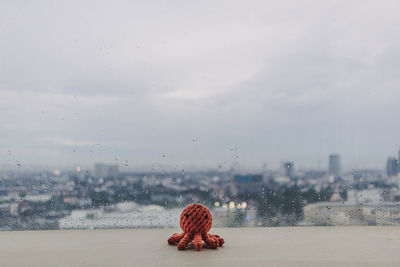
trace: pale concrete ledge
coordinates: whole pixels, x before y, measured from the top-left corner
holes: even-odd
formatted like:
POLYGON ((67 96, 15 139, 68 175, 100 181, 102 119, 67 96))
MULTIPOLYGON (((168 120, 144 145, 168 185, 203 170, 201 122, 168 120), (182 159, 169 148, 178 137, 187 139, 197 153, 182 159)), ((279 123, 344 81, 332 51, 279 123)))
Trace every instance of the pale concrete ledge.
POLYGON ((212 229, 211 233, 220 234, 226 241, 226 245, 218 250, 204 249, 199 252, 192 249, 184 251, 178 251, 175 246, 169 246, 166 241, 169 236, 176 231, 172 229, 122 230, 87 230, 0 232, 0 266, 186 266, 332 266, 400 266, 400 227, 296 227, 266 228, 220 228, 212 229))

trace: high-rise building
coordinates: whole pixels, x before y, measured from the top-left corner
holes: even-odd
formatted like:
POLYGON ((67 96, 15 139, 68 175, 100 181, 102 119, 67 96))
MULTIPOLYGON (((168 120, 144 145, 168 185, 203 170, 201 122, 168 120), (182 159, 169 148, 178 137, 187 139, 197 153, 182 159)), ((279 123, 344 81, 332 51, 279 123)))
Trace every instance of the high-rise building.
POLYGON ((386 168, 387 172, 387 176, 391 177, 392 176, 396 176, 398 174, 399 170, 399 163, 398 159, 397 159, 393 157, 389 157, 387 161, 386 168))
POLYGON ((104 164, 100 163, 96 163, 94 167, 94 173, 95 177, 100 178, 117 178, 118 176, 119 171, 118 169, 118 165, 104 164))
POLYGON ((285 176, 289 178, 293 178, 294 176, 294 163, 289 161, 283 164, 285 176))
POLYGON ((332 154, 330 155, 329 156, 329 169, 328 171, 329 175, 336 177, 340 177, 341 175, 341 167, 340 156, 337 154, 332 154))
POLYGON ((398 152, 397 167, 397 173, 400 173, 400 149, 398 152))

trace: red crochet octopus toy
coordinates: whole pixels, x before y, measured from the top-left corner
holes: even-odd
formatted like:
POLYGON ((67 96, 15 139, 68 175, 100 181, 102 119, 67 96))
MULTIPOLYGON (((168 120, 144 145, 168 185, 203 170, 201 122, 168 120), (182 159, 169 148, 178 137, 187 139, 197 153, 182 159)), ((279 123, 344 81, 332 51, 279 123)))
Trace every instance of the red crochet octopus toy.
POLYGON ((224 243, 224 239, 217 235, 212 235, 208 233, 212 225, 212 218, 211 213, 208 208, 201 204, 190 204, 185 208, 181 214, 180 219, 180 225, 183 231, 184 232, 180 234, 176 233, 171 236, 168 240, 169 244, 173 245, 178 243, 177 249, 184 250, 193 239, 194 248, 199 251, 203 245, 203 240, 211 248, 215 249, 222 246, 224 243))

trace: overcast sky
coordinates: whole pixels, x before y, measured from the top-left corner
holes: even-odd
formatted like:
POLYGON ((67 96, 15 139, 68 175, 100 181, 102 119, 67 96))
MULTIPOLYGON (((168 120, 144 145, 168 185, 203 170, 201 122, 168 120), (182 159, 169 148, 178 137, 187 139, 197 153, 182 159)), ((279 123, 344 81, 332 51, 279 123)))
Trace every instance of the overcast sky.
POLYGON ((220 165, 227 170, 235 160, 243 168, 260 168, 265 162, 267 167, 277 168, 283 160, 293 160, 297 168, 326 168, 329 153, 340 153, 345 168, 384 168, 387 157, 396 155, 400 145, 400 5, 400 1, 297 1, 98 1, 0 1, 0 166, 28 168, 34 166, 71 168, 77 165, 91 167, 94 162, 119 163, 122 169, 159 168, 215 168, 220 165))

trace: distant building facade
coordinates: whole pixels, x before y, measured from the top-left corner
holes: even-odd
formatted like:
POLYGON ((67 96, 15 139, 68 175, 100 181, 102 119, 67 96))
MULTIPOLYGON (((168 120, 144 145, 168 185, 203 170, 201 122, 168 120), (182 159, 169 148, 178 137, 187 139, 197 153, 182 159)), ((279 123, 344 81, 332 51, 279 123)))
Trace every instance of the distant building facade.
POLYGON ((386 167, 387 175, 388 177, 392 177, 397 175, 399 172, 400 167, 399 160, 393 157, 389 157, 387 161, 386 167))
POLYGON ((96 163, 94 167, 94 174, 96 178, 117 178, 119 173, 119 170, 118 165, 96 163))
POLYGON ((263 176, 258 174, 249 174, 247 175, 234 175, 232 180, 231 189, 233 195, 254 194, 262 193, 261 192, 262 190, 263 176))
MULTIPOLYGON (((398 152, 398 159, 400 162, 400 149, 398 152)), ((399 169, 399 171, 400 171, 400 170, 399 169)))
POLYGON ((341 175, 341 167, 340 156, 337 154, 332 154, 330 155, 329 156, 329 167, 328 171, 329 175, 336 177, 340 177, 341 175))
POLYGON ((289 161, 283 164, 284 169, 284 173, 285 177, 292 178, 294 177, 294 163, 289 161))
POLYGON ((303 209, 304 225, 329 225, 333 226, 338 225, 399 225, 400 219, 400 209, 397 203, 389 202, 383 202, 379 204, 366 204, 362 205, 350 203, 334 202, 319 202, 306 205, 303 209))

